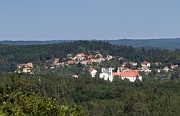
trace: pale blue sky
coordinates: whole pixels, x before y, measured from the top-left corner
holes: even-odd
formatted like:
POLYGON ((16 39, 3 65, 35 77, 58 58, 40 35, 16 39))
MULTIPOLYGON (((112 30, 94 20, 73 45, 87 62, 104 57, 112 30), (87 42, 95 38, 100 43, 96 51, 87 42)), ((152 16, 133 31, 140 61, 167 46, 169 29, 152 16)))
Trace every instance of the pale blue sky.
POLYGON ((131 39, 135 38, 139 39, 144 38, 169 38, 180 37, 180 0, 0 0, 0 40, 54 40, 79 39, 83 40, 88 39, 120 39, 127 38, 131 39))

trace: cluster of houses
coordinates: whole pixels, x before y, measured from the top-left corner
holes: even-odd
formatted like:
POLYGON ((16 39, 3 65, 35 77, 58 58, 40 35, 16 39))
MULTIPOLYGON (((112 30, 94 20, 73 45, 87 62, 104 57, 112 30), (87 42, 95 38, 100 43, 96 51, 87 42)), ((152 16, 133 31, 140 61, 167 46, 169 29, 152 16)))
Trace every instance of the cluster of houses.
MULTIPOLYGON (((68 54, 67 56, 69 60, 66 62, 59 62, 59 58, 55 58, 54 61, 49 60, 45 62, 51 62, 51 64, 50 68, 52 69, 56 67, 67 65, 70 65, 79 64, 79 63, 83 65, 91 65, 93 63, 100 63, 106 60, 109 60, 113 58, 113 57, 109 55, 108 54, 106 58, 102 57, 104 56, 100 54, 99 53, 95 55, 86 55, 83 53, 78 53, 80 54, 76 54, 73 58, 71 54, 68 54)), ((46 68, 48 68, 47 66, 46 68)))
MULTIPOLYGON (((118 67, 117 72, 113 72, 114 68, 111 67, 107 69, 103 68, 102 69, 101 74, 100 72, 99 78, 101 78, 105 80, 108 80, 112 82, 114 78, 114 77, 118 77, 120 79, 125 80, 123 79, 127 79, 131 82, 135 82, 137 80, 142 81, 142 77, 139 73, 139 71, 142 71, 147 73, 153 71, 150 69, 151 63, 149 62, 143 61, 145 62, 141 62, 141 67, 138 68, 133 70, 129 68, 125 68, 125 67, 128 63, 133 66, 137 66, 137 63, 133 62, 123 62, 122 66, 120 67, 118 67)), ((162 69, 157 69, 157 72, 161 72, 162 70, 168 72, 170 70, 172 70, 178 68, 178 65, 171 65, 171 68, 170 68, 167 66, 166 66, 162 69)), ((97 71, 93 68, 92 67, 89 71, 89 72, 93 78, 94 77, 95 77, 97 71)), ((155 62, 154 64, 157 66, 161 65, 161 62, 155 62)))
POLYGON ((18 73, 23 73, 21 72, 28 74, 33 74, 32 71, 33 67, 33 63, 31 62, 27 62, 29 63, 19 64, 17 66, 18 69, 17 70, 18 73))
MULTIPOLYGON (((150 67, 151 67, 151 63, 146 61, 142 62, 141 63, 141 67, 139 67, 136 69, 137 71, 150 72, 152 71, 150 67)), ((159 72, 164 71, 169 72, 167 71, 172 70, 178 68, 178 65, 171 65, 170 69, 168 66, 164 66, 164 68, 160 69, 156 69, 158 73, 159 72)), ((127 63, 128 65, 128 63, 133 66, 137 66, 137 63, 133 62, 123 62, 122 66, 120 67, 121 71, 126 70, 131 70, 127 68, 124 68, 127 63)), ((161 64, 161 62, 155 62, 155 64, 154 62, 155 66, 160 66, 161 64)))
MULTIPOLYGON (((135 69, 130 68, 126 66, 128 64, 132 66, 132 67, 136 67, 138 64, 135 62, 123 62, 123 64, 119 67, 118 68, 116 72, 113 72, 114 68, 111 67, 107 69, 103 68, 102 69, 100 75, 99 73, 99 78, 101 78, 105 80, 108 80, 112 82, 115 77, 117 77, 123 80, 126 79, 127 79, 131 82, 133 82, 137 80, 137 79, 141 81, 142 81, 142 76, 138 73, 141 71, 148 73, 152 71, 150 67, 151 67, 151 63, 146 61, 142 62, 141 63, 141 67, 139 67, 135 69)), ((76 54, 73 58, 71 54, 68 54, 67 57, 69 60, 66 62, 58 62, 60 61, 59 58, 55 58, 54 60, 49 60, 45 62, 50 63, 50 67, 45 67, 48 68, 53 69, 53 68, 66 65, 72 65, 79 64, 79 63, 83 65, 90 65, 93 63, 100 63, 106 60, 110 60, 113 59, 113 56, 109 55, 108 54, 105 58, 99 53, 95 55, 86 55, 83 53, 78 53, 80 54, 76 54)), ((20 73, 22 72, 25 73, 32 74, 33 64, 32 62, 28 62, 30 63, 23 64, 19 64, 17 65, 19 74, 20 73)), ((171 67, 166 66, 162 69, 157 69, 156 68, 157 72, 161 72, 163 70, 167 72, 172 69, 172 70, 178 67, 178 65, 171 65, 171 67)), ((94 68, 90 68, 89 71, 89 75, 90 73, 91 77, 95 77, 97 72, 98 71, 94 68)), ((155 62, 154 64, 157 66, 161 65, 161 62, 155 62)), ((78 75, 74 74, 71 76, 78 79, 78 75)), ((119 60, 123 60, 123 57, 120 57, 119 60)))
MULTIPOLYGON (((127 79, 131 82, 135 82, 137 80, 142 81, 142 77, 139 73, 139 71, 143 71, 149 73, 147 72, 151 72, 150 66, 152 65, 148 62, 144 61, 145 62, 141 62, 141 66, 143 66, 134 70, 127 68, 125 68, 125 65, 128 63, 133 66, 135 66, 138 64, 134 62, 124 62, 121 67, 118 67, 117 72, 113 72, 114 68, 111 67, 107 69, 103 68, 102 69, 101 74, 100 72, 99 78, 101 78, 105 80, 108 80, 112 82, 114 78, 114 77, 118 77, 120 79, 125 80, 123 79, 127 79)), ((94 77, 95 77, 97 71, 93 68, 92 67, 89 71, 89 72, 93 78, 94 77)), ((168 66, 165 66, 164 69, 157 69, 157 72, 159 72, 163 70, 167 72, 170 70, 168 66)), ((178 67, 178 65, 171 65, 171 69, 179 68, 178 67)), ((157 66, 161 64, 160 62, 155 62, 155 66, 156 64, 157 66)))

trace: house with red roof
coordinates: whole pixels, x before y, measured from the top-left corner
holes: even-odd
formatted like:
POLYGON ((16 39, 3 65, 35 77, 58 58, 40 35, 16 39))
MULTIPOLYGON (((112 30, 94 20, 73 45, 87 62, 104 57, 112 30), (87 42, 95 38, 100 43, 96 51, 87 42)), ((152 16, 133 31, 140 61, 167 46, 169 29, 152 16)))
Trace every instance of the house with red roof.
POLYGON ((163 70, 165 70, 167 73, 169 71, 169 67, 167 66, 165 66, 163 70))
POLYGON ((94 58, 96 59, 92 59, 91 58, 92 62, 101 63, 102 61, 106 61, 105 60, 104 58, 94 58))
POLYGON ((145 61, 143 62, 141 62, 141 66, 143 67, 146 66, 150 67, 150 63, 145 61))
POLYGON ((161 62, 155 62, 156 67, 157 66, 161 65, 161 62))
POLYGON ((84 60, 86 55, 83 53, 78 53, 80 54, 76 54, 76 56, 72 59, 76 60, 74 59, 83 60, 84 60))
POLYGON ((131 82, 135 82, 138 78, 141 82, 142 80, 142 76, 139 75, 141 74, 137 73, 139 72, 134 70, 130 70, 126 72, 113 72, 112 75, 113 77, 116 76, 120 77, 122 80, 127 79, 131 82))
POLYGON ((58 63, 59 62, 59 58, 55 58, 54 61, 54 63, 58 63))
POLYGON ((91 68, 90 67, 89 72, 91 76, 91 77, 95 77, 95 76, 97 72, 98 71, 93 68, 91 68))
POLYGON ((33 63, 32 62, 28 62, 26 65, 28 66, 26 67, 33 68, 33 63))
POLYGON ((178 65, 171 65, 171 69, 174 69, 178 68, 178 65))
POLYGON ((68 64, 75 64, 79 63, 75 60, 72 60, 68 61, 68 64))
POLYGON ((85 60, 80 63, 84 65, 92 64, 92 60, 85 60))

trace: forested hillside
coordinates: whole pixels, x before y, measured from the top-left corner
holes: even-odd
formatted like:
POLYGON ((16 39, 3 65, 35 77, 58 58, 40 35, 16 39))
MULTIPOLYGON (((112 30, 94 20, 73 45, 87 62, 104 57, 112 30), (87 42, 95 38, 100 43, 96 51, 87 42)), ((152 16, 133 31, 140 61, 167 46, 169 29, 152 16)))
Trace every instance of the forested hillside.
POLYGON ((127 60, 136 62, 145 61, 153 62, 160 61, 163 63, 167 63, 176 64, 180 65, 180 50, 171 51, 154 48, 149 49, 143 48, 134 48, 130 46, 122 46, 112 45, 107 42, 99 41, 77 41, 73 42, 55 44, 37 45, 8 45, 0 44, 0 70, 1 72, 8 71, 13 71, 16 69, 16 65, 19 63, 34 62, 32 63, 40 64, 45 61, 51 59, 56 58, 56 57, 60 58, 60 61, 64 61, 68 54, 84 53, 87 54, 90 52, 100 51, 100 53, 104 56, 111 54, 109 55, 120 57, 125 57, 127 60))

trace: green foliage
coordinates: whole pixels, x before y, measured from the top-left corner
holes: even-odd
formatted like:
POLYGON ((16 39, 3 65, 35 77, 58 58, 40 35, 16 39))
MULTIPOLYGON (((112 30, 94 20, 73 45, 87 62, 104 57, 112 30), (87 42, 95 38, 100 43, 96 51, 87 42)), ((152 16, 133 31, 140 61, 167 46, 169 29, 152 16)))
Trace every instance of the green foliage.
POLYGON ((179 115, 180 93, 179 89, 180 87, 180 81, 178 80, 173 81, 153 82, 146 81, 142 82, 137 81, 133 83, 126 81, 115 81, 111 82, 96 78, 82 77, 77 79, 69 77, 62 77, 57 75, 51 74, 47 75, 27 75, 5 74, 1 74, 0 78, 0 82, 7 82, 6 80, 11 80, 13 76, 14 82, 20 83, 18 82, 24 83, 20 90, 18 87, 13 87, 13 85, 19 85, 8 82, 10 86, 2 85, 0 89, 1 96, 0 99, 1 113, 5 115, 15 115, 16 112, 19 115, 37 115, 35 114, 44 115, 57 115, 61 113, 65 113, 69 115, 74 112, 79 113, 83 115, 84 113, 89 116, 99 116, 110 115, 114 116, 125 115, 143 115, 148 116, 152 115, 175 116, 179 115), (81 106, 83 108, 83 114, 81 106))
POLYGON ((36 94, 33 92, 22 92, 21 89, 22 82, 19 78, 21 77, 17 76, 12 76, 12 85, 10 85, 5 89, 8 91, 4 91, 2 87, 0 87, 1 92, 0 93, 0 115, 5 115, 20 116, 24 116, 28 115, 33 116, 37 115, 40 116, 83 116, 84 114, 81 107, 76 105, 74 108, 70 108, 69 106, 59 105, 57 104, 56 100, 54 100, 50 98, 45 97, 41 97, 36 94))
POLYGON ((48 115, 55 116, 59 115, 64 116, 71 115, 75 116, 74 115, 80 116, 78 115, 83 115, 83 113, 80 106, 76 106, 73 108, 67 107, 69 106, 58 105, 55 100, 49 99, 51 98, 42 97, 38 97, 36 94, 32 93, 25 93, 17 92, 19 93, 11 94, 7 94, 1 95, 1 100, 2 102, 0 108, 2 114, 9 115, 17 116, 22 115, 32 115, 32 116, 36 115, 43 116, 48 115))

